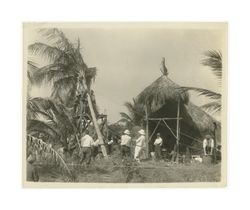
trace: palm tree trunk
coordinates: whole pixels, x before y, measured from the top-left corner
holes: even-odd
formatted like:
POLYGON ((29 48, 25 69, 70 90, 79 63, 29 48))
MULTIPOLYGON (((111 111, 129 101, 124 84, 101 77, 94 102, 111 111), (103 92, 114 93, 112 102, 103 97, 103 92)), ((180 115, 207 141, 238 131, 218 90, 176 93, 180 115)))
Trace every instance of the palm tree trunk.
POLYGON ((97 134, 99 141, 101 145, 101 149, 104 157, 107 157, 107 154, 106 149, 104 145, 104 142, 103 137, 100 131, 99 126, 97 122, 96 116, 94 111, 92 102, 89 92, 87 94, 87 99, 89 107, 91 114, 92 120, 97 134))
MULTIPOLYGON (((107 157, 107 154, 106 149, 104 145, 104 141, 98 124, 97 121, 96 115, 94 111, 93 105, 89 91, 89 89, 86 83, 84 78, 82 84, 84 89, 87 90, 87 97, 88 105, 90 110, 93 123, 101 146, 102 153, 104 157, 107 157)), ((78 82, 77 81, 77 86, 76 93, 78 92, 79 84, 79 80, 77 80, 78 82)))
POLYGON ((87 97, 88 105, 90 110, 93 123, 98 137, 99 142, 100 142, 102 153, 104 157, 107 157, 106 147, 104 146, 104 142, 103 137, 100 130, 99 125, 98 126, 96 115, 94 111, 92 100, 90 94, 90 87, 89 89, 87 85, 84 77, 82 84, 84 89, 87 90, 87 97))

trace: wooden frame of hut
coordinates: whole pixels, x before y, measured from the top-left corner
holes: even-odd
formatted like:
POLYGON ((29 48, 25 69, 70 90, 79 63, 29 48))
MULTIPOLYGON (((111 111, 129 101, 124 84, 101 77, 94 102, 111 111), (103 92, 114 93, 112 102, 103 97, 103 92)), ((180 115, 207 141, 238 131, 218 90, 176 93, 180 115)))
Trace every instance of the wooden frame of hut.
POLYGON ((136 101, 145 107, 146 118, 145 119, 146 135, 148 151, 153 151, 153 143, 152 139, 155 139, 156 133, 160 133, 163 139, 163 146, 169 152, 171 151, 177 154, 176 156, 178 161, 178 156, 179 152, 183 153, 188 149, 194 154, 202 154, 202 142, 205 135, 210 134, 218 142, 220 142, 221 136, 221 127, 219 122, 200 108, 189 101, 189 94, 181 89, 179 85, 173 82, 168 76, 168 71, 165 65, 165 60, 163 57, 161 69, 162 75, 150 85, 143 90, 136 98, 136 101))

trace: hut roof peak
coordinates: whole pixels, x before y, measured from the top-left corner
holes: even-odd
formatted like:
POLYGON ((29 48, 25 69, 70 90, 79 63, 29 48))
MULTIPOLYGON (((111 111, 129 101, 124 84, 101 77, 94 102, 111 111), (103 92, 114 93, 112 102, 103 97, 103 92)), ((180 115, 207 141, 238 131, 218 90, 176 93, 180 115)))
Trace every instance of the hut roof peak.
POLYGON ((163 57, 161 62, 161 66, 160 69, 163 75, 167 76, 168 74, 168 70, 165 63, 165 57, 163 57))
POLYGON ((179 100, 181 100, 181 103, 188 103, 189 99, 189 94, 180 90, 180 86, 172 81, 167 75, 162 75, 157 79, 150 85, 145 88, 137 97, 136 100, 140 103, 144 105, 146 104, 149 106, 149 110, 150 112, 154 112, 161 108, 163 106, 168 102, 178 103, 179 100))

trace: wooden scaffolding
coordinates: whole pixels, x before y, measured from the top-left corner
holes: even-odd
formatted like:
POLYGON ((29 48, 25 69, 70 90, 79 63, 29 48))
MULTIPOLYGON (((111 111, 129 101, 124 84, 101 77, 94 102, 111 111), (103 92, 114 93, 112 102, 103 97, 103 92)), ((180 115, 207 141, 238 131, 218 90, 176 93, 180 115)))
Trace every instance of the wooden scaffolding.
POLYGON ((176 139, 176 143, 174 149, 174 153, 172 157, 172 161, 174 161, 178 162, 179 158, 179 153, 180 135, 180 120, 182 119, 180 116, 180 100, 178 100, 177 111, 176 117, 174 118, 162 117, 164 118, 150 118, 148 115, 148 110, 147 105, 145 109, 146 117, 146 132, 147 150, 147 154, 149 154, 149 143, 152 139, 153 136, 157 130, 157 129, 162 121, 166 127, 174 137, 176 139), (149 121, 157 121, 157 123, 153 131, 149 137, 149 121), (170 126, 168 125, 168 121, 172 121, 170 120, 176 120, 176 132, 172 130, 170 126))

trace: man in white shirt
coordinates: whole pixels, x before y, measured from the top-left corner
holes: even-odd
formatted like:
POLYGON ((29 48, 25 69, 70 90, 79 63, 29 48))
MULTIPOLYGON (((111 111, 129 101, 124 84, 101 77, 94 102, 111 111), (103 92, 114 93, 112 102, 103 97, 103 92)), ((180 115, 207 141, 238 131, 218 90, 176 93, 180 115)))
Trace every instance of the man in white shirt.
POLYGON ((211 155, 213 154, 214 146, 214 141, 210 135, 206 135, 205 139, 203 141, 203 147, 204 155, 211 155))
POLYGON ((163 141, 160 135, 160 133, 157 133, 157 137, 154 143, 155 150, 155 154, 156 160, 160 160, 161 158, 161 148, 163 141))
POLYGON ((130 157, 130 151, 131 141, 130 132, 129 130, 125 130, 124 133, 125 134, 121 136, 121 152, 122 158, 126 158, 130 157))
POLYGON ((86 160, 86 164, 89 165, 91 160, 91 147, 92 147, 94 143, 93 139, 89 134, 88 130, 86 130, 83 134, 80 140, 81 148, 81 153, 82 157, 81 162, 82 164, 84 160, 86 160))
POLYGON ((140 162, 140 153, 142 149, 145 145, 145 133, 143 129, 142 129, 138 132, 140 135, 140 136, 137 140, 136 138, 136 143, 134 155, 134 159, 139 162, 140 162))

